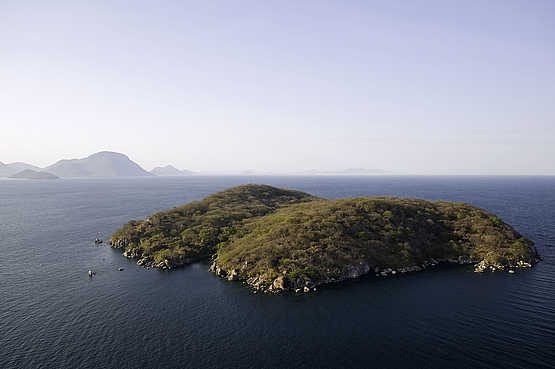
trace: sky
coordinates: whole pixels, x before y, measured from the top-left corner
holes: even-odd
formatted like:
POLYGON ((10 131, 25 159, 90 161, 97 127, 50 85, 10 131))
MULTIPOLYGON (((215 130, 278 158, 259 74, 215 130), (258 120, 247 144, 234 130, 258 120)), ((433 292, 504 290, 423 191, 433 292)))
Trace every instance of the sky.
POLYGON ((0 162, 22 161, 44 167, 60 159, 79 158, 104 150, 122 152, 147 169, 169 163, 179 168, 207 172, 253 171, 280 173, 310 170, 334 171, 349 168, 375 168, 398 174, 499 175, 555 175, 555 1, 474 0, 294 1, 55 1, 1 0, 0 5, 0 162))

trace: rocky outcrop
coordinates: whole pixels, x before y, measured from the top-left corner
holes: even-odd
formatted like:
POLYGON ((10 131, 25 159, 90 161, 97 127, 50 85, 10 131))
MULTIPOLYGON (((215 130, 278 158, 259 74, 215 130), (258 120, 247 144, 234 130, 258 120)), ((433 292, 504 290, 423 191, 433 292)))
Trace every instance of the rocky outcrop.
POLYGON ((147 268, 158 268, 164 270, 168 270, 183 266, 200 260, 203 258, 191 258, 183 257, 172 259, 167 259, 156 261, 152 259, 149 255, 144 255, 143 251, 140 248, 136 247, 129 248, 130 241, 126 239, 110 239, 109 243, 111 247, 118 249, 125 249, 121 255, 129 259, 137 259, 137 265, 147 268))
POLYGON ((521 269, 530 268, 541 259, 535 258, 532 262, 520 260, 512 264, 490 263, 485 260, 479 261, 474 259, 469 256, 460 256, 455 258, 441 259, 430 258, 419 265, 415 265, 403 267, 387 267, 383 268, 370 266, 366 263, 361 263, 358 265, 348 265, 340 276, 317 278, 308 278, 305 276, 291 280, 286 273, 278 276, 270 283, 267 282, 267 277, 263 275, 245 277, 244 271, 234 269, 227 271, 217 265, 217 260, 212 263, 209 270, 222 278, 232 281, 241 281, 254 290, 273 294, 286 292, 303 293, 315 292, 317 286, 333 284, 352 279, 356 279, 366 275, 373 275, 379 278, 396 276, 416 272, 420 272, 433 267, 450 264, 461 265, 475 265, 474 269, 476 272, 493 271, 502 271, 507 270, 511 273, 515 273, 513 269, 521 269))
POLYGON ((141 250, 137 248, 132 248, 134 249, 129 249, 123 252, 122 255, 123 256, 127 258, 132 259, 140 258, 142 254, 142 252, 141 250))
POLYGON ((125 238, 118 238, 116 239, 112 237, 108 242, 111 247, 119 249, 125 249, 129 244, 130 242, 131 241, 125 238))
POLYGON ((509 273, 514 273, 514 269, 522 269, 531 268, 535 264, 541 260, 536 257, 535 259, 526 261, 524 260, 519 260, 515 262, 507 262, 503 263, 499 262, 492 262, 488 260, 482 260, 475 266, 474 271, 480 273, 488 271, 494 272, 495 271, 503 271, 508 270, 509 273))

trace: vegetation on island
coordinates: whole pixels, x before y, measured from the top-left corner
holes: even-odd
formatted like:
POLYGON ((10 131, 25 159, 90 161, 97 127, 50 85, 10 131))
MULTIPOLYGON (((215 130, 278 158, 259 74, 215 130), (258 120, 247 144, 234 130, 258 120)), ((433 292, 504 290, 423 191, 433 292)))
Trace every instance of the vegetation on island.
POLYGON ((242 280, 254 288, 272 292, 287 290, 306 292, 321 284, 331 283, 372 273, 379 276, 416 271, 443 262, 476 263, 481 270, 510 268, 533 265, 539 258, 532 243, 494 215, 482 209, 463 203, 387 197, 368 198, 364 197, 330 200, 317 198, 305 193, 274 188, 269 186, 248 185, 229 189, 184 206, 155 214, 143 221, 132 221, 112 235, 111 245, 125 249, 124 256, 139 258, 139 264, 167 268, 210 257, 214 260, 211 270, 222 277, 232 280, 242 280))
POLYGON ((124 249, 125 257, 140 258, 140 264, 156 266, 162 268, 169 268, 212 256, 220 245, 226 242, 242 225, 245 219, 262 216, 275 211, 279 208, 296 203, 314 200, 314 196, 302 192, 275 188, 270 186, 246 185, 229 189, 209 196, 202 200, 154 214, 143 221, 131 221, 112 235, 110 243, 115 247, 124 249))
POLYGON ((511 266, 519 262, 534 263, 537 255, 533 244, 495 216, 479 208, 462 203, 442 202, 432 202, 416 199, 382 197, 378 198, 356 198, 332 200, 319 200, 287 207, 263 218, 251 220, 218 251, 214 264, 227 276, 235 274, 234 279, 242 279, 259 288, 296 289, 358 277, 371 271, 378 273, 404 272, 416 270, 441 262, 471 263, 484 261, 490 265, 511 266))

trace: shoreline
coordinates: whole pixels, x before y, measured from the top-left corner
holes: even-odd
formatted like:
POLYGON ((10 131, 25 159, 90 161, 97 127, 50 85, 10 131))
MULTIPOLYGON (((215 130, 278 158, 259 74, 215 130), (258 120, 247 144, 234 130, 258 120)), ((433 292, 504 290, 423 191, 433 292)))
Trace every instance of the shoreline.
MULTIPOLYGON (((137 253, 136 249, 132 249, 131 252, 123 251, 122 256, 128 259, 137 260, 136 265, 149 269, 150 268, 169 271, 199 262, 206 262, 211 263, 208 271, 223 279, 230 281, 238 281, 245 285, 255 293, 260 292, 271 294, 292 293, 298 294, 316 292, 317 288, 349 281, 354 281, 361 278, 375 278, 379 279, 425 271, 434 268, 439 268, 447 266, 453 266, 474 265, 474 273, 497 272, 505 271, 511 274, 518 270, 526 270, 533 267, 542 260, 537 252, 534 260, 525 261, 519 260, 513 263, 492 263, 485 260, 477 260, 467 256, 460 256, 456 258, 431 258, 426 260, 421 264, 402 267, 373 267, 366 263, 356 266, 350 265, 346 267, 346 273, 336 277, 321 278, 313 280, 300 279, 295 281, 290 281, 282 275, 275 278, 272 284, 268 285, 260 275, 253 277, 246 277, 237 269, 226 270, 218 266, 214 256, 207 256, 195 258, 184 258, 178 261, 166 259, 157 263, 147 257, 143 257, 137 253)), ((126 246, 112 244, 109 240, 109 247, 120 250, 126 246)))

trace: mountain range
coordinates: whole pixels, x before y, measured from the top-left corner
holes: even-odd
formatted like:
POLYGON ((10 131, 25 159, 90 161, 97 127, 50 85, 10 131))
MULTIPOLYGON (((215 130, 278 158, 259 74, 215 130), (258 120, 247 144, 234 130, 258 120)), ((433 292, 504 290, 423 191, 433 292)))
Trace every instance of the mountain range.
POLYGON ((0 162, 0 177, 10 177, 29 170, 41 173, 49 173, 55 176, 64 178, 87 177, 145 177, 157 175, 163 176, 176 175, 190 175, 194 173, 186 170, 181 171, 170 165, 156 168, 150 173, 133 161, 127 156, 121 153, 106 151, 102 151, 80 159, 61 160, 49 166, 42 168, 28 164, 19 162, 7 164, 0 162))
MULTIPOLYGON (((16 162, 7 164, 0 162, 0 177, 9 177, 19 173, 25 170, 31 170, 37 172, 47 172, 58 177, 66 178, 87 177, 137 177, 160 176, 188 176, 196 174, 211 175, 233 174, 234 175, 278 175, 280 173, 249 171, 230 173, 193 172, 189 170, 181 170, 171 165, 162 166, 156 167, 149 172, 133 161, 127 156, 120 153, 108 151, 102 151, 80 159, 61 160, 49 166, 42 168, 32 165, 20 162, 16 162)), ((379 169, 353 168, 343 170, 331 171, 310 170, 292 173, 283 173, 280 175, 367 175, 388 174, 389 172, 379 169)))

